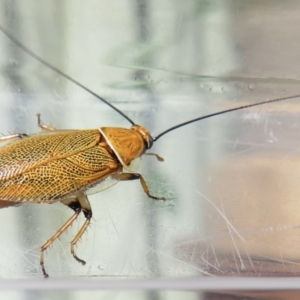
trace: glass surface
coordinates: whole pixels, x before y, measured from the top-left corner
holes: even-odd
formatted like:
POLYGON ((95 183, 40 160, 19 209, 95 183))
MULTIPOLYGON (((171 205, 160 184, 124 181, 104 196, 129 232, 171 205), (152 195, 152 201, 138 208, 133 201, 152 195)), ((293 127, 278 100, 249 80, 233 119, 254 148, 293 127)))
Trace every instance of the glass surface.
MULTIPOLYGON (((92 224, 76 248, 76 253, 88 263, 83 267, 75 261, 70 253, 70 242, 84 221, 83 215, 45 254, 45 266, 51 278, 108 278, 112 279, 210 277, 216 277, 215 286, 217 290, 220 276, 282 277, 299 275, 300 268, 299 243, 300 184, 299 98, 226 114, 186 126, 166 135, 157 141, 151 150, 164 158, 165 162, 158 162, 154 157, 146 156, 141 161, 139 171, 144 177, 153 195, 167 197, 166 202, 147 199, 138 181, 119 183, 111 188, 89 197, 93 212, 92 224)), ((146 126, 154 137, 167 128, 196 117, 243 105, 300 93, 298 57, 300 48, 299 33, 299 1, 215 1, 74 1, 10 1, 0 1, 0 23, 31 50, 119 108, 137 123, 146 126)), ((3 135, 38 132, 36 114, 41 112, 43 123, 62 129, 81 129, 114 126, 131 127, 128 122, 96 98, 28 56, 0 32, 0 104, 0 131, 3 135)), ((18 206, 0 209, 0 276, 7 279, 34 278, 43 277, 39 265, 40 248, 72 214, 71 210, 59 203, 49 205, 28 203, 18 206)), ((154 296, 146 294, 146 299, 167 298, 161 294, 154 296)), ((184 298, 191 299, 201 297, 194 292, 184 298)))

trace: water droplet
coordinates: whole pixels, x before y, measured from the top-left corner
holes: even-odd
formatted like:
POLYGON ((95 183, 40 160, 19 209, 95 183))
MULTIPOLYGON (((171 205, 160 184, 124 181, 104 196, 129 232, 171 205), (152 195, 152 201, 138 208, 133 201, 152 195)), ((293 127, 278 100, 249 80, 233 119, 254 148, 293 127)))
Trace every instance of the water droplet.
POLYGON ((249 84, 248 86, 249 90, 254 90, 255 88, 255 84, 249 84))

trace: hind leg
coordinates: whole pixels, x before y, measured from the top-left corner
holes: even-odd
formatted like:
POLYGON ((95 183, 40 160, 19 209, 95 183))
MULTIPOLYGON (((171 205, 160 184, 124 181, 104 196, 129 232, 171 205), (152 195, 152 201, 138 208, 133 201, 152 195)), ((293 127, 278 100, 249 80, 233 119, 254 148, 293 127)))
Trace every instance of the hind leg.
POLYGON ((52 126, 43 124, 43 122, 41 120, 41 116, 38 112, 37 116, 38 120, 38 128, 39 126, 42 130, 46 131, 50 131, 57 130, 57 128, 53 127, 52 126))
POLYGON ((0 137, 0 142, 2 142, 15 139, 19 139, 27 137, 28 135, 24 133, 19 133, 17 134, 5 136, 0 137))

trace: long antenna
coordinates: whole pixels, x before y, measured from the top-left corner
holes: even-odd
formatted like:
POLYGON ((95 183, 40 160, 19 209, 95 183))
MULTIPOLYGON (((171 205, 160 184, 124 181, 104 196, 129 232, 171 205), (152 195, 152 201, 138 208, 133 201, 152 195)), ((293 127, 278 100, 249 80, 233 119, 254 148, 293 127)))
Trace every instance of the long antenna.
MULTIPOLYGON (((30 56, 60 75, 65 78, 69 80, 86 91, 94 96, 106 104, 122 116, 129 122, 133 125, 137 125, 129 117, 116 107, 109 102, 92 91, 68 75, 58 69, 49 63, 33 52, 24 45, 19 41, 5 29, 0 24, 0 29, 9 39, 30 56)), ((176 129, 189 124, 205 119, 212 117, 230 112, 252 107, 261 105, 269 103, 277 102, 292 99, 300 97, 300 94, 296 95, 274 99, 252 104, 242 106, 214 113, 200 117, 181 123, 170 128, 162 132, 153 138, 154 143, 156 141, 164 135, 176 129)))
POLYGON ((133 125, 135 125, 135 121, 134 123, 129 117, 116 107, 109 102, 92 91, 74 79, 68 75, 64 73, 49 63, 33 52, 20 42, 3 27, 0 24, 0 30, 14 43, 21 49, 29 55, 41 63, 60 75, 69 80, 75 84, 91 94, 106 104, 117 112, 130 122, 133 125))
POLYGON ((181 123, 170 128, 162 132, 155 137, 153 139, 154 142, 158 140, 161 137, 169 132, 186 125, 205 119, 212 117, 230 112, 239 110, 252 107, 261 105, 269 103, 277 102, 296 98, 300 97, 300 94, 297 95, 289 96, 275 99, 271 100, 267 100, 262 102, 251 104, 246 105, 218 112, 207 115, 200 117, 181 123))

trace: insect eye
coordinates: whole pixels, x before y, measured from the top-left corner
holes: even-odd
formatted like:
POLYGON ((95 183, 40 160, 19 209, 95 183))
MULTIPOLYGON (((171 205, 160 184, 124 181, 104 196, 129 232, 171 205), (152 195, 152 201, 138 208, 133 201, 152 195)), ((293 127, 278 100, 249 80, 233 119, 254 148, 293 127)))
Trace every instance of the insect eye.
POLYGON ((147 141, 147 149, 150 149, 152 147, 153 143, 153 139, 151 135, 149 135, 147 141))

